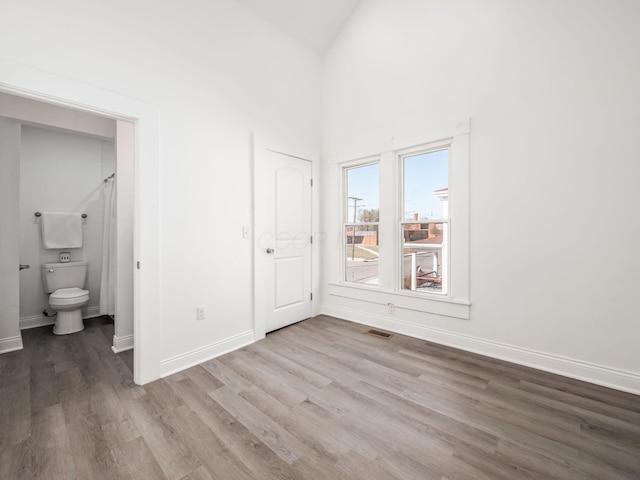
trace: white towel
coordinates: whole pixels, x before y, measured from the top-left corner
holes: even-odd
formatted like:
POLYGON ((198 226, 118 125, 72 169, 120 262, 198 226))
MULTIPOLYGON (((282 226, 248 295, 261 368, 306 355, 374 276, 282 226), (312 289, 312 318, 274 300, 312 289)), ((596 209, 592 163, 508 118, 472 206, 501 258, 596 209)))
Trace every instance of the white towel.
POLYGON ((71 213, 43 212, 41 216, 43 248, 46 249, 81 248, 83 244, 82 217, 80 213, 71 213))

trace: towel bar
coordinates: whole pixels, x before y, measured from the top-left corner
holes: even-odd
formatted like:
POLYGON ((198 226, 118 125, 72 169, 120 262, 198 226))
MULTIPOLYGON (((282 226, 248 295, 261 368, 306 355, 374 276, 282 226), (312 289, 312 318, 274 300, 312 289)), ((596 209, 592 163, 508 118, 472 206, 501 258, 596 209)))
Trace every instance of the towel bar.
MULTIPOLYGON (((35 212, 35 214, 33 214, 37 217, 41 217, 42 213, 40 212, 35 212)), ((81 216, 82 218, 86 219, 88 215, 86 213, 82 213, 81 216)))

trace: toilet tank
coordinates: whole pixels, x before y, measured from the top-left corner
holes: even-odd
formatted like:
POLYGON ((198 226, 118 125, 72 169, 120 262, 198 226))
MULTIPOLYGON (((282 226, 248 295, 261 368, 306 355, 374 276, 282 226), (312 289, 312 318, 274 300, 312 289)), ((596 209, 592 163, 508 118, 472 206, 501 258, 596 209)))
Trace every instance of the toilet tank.
POLYGON ((52 293, 59 289, 66 288, 71 288, 75 287, 80 288, 84 288, 87 275, 87 262, 68 262, 66 263, 46 263, 42 264, 42 271, 43 285, 46 293, 52 293))

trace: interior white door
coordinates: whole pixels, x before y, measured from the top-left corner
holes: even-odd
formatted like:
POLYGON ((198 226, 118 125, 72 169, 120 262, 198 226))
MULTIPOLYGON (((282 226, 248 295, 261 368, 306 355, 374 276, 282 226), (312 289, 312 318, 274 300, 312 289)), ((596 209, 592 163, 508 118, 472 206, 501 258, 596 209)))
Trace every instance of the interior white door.
POLYGON ((265 149, 256 159, 255 212, 256 318, 263 318, 265 333, 311 317, 311 217, 311 178, 312 166, 310 161, 265 149))

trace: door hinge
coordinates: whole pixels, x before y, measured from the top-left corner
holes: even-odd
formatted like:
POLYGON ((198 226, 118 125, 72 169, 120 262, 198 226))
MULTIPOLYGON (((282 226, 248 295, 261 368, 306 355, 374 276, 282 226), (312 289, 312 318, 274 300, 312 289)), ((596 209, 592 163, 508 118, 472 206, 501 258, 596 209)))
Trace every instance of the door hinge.
POLYGON ((313 237, 311 234, 310 239, 310 244, 313 244, 313 237))
POLYGON ((310 186, 313 187, 313 179, 310 179, 310 186))
POLYGON ((140 261, 137 261, 136 263, 136 267, 139 271, 140 267, 140 261))
POLYGON ((313 300, 313 293, 310 293, 310 300, 313 300))

